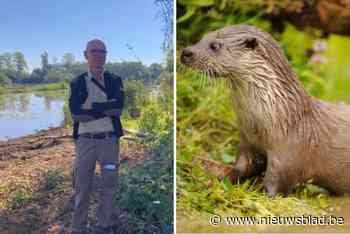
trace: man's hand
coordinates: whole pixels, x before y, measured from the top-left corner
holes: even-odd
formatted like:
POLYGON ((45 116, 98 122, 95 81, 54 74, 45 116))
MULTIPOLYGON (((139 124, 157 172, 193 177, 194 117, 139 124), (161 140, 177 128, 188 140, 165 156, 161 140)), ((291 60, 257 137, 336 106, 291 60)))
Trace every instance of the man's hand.
POLYGON ((92 110, 95 112, 101 113, 101 112, 106 115, 112 117, 120 117, 122 110, 121 108, 116 108, 116 101, 117 100, 113 99, 106 102, 96 103, 97 102, 92 103, 92 110))
POLYGON ((72 115, 73 120, 77 121, 78 122, 87 122, 95 120, 95 118, 91 115, 72 115))
POLYGON ((106 114, 107 116, 114 117, 120 117, 122 113, 122 109, 109 109, 111 110, 107 110, 102 113, 106 114))
POLYGON ((87 122, 96 120, 102 118, 106 117, 107 115, 103 113, 94 111, 95 110, 82 110, 82 112, 76 115, 72 115, 73 120, 80 122, 87 122))

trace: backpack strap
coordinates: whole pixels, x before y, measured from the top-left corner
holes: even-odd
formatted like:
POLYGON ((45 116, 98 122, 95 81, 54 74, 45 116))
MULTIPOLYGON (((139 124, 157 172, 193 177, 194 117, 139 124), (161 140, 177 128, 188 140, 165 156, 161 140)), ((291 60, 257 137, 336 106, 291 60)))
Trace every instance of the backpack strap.
POLYGON ((92 78, 91 80, 93 83, 94 84, 103 92, 107 95, 105 96, 108 96, 106 88, 101 85, 95 78, 92 78))

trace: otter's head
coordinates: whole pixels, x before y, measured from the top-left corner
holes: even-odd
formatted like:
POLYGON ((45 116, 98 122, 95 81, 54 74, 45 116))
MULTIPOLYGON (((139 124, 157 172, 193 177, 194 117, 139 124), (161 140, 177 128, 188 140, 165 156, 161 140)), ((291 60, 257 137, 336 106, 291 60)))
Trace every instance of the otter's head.
POLYGON ((209 33, 200 40, 197 44, 188 47, 184 49, 181 55, 181 62, 189 67, 199 71, 210 77, 222 77, 228 79, 232 91, 233 103, 235 109, 242 128, 247 132, 259 132, 260 136, 265 136, 273 130, 280 129, 282 134, 286 134, 288 127, 299 121, 301 116, 308 112, 310 108, 311 99, 303 88, 298 80, 282 50, 274 39, 267 33, 262 31, 257 27, 245 25, 234 25, 217 30, 209 33))
POLYGON ((246 25, 234 25, 209 33, 205 36, 196 44, 188 47, 183 50, 181 56, 181 62, 186 65, 210 77, 223 77, 231 79, 233 81, 250 81, 255 83, 259 80, 266 79, 272 79, 274 77, 290 79, 295 77, 289 64, 278 44, 269 34, 262 31, 257 27, 246 25))

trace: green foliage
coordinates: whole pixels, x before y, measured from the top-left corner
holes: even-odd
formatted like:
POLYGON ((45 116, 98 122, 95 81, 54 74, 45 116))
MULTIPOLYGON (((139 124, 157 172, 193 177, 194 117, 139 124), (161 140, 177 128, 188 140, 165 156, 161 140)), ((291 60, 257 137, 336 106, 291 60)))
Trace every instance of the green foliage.
POLYGON ((121 178, 120 189, 117 200, 120 207, 128 212, 132 223, 135 229, 135 233, 143 233, 147 234, 156 233, 172 233, 173 201, 172 196, 173 193, 172 160, 151 160, 145 162, 145 163, 125 172, 121 178))
POLYGON ((151 83, 151 78, 152 76, 148 68, 145 66, 140 62, 122 62, 120 63, 107 63, 105 66, 106 70, 107 70, 120 76, 125 79, 130 80, 135 80, 142 81, 145 83, 151 83))
POLYGON ((69 69, 74 65, 75 61, 75 56, 71 53, 65 53, 62 58, 62 62, 63 66, 67 69, 69 69))
MULTIPOLYGON (((49 62, 49 56, 46 51, 41 54, 41 67, 33 69, 33 71, 29 75, 27 63, 22 52, 18 51, 12 53, 6 53, 0 54, 0 72, 5 75, 11 82, 9 83, 50 83, 64 81, 68 81, 77 76, 87 71, 89 66, 84 62, 75 62, 75 56, 71 53, 65 53, 62 58, 61 63, 57 63, 58 59, 54 57, 52 65, 49 62)), ((124 61, 120 63, 106 63, 105 69, 120 76, 125 80, 141 82, 146 85, 153 85, 159 82, 159 74, 166 69, 160 64, 154 63, 149 66, 146 66, 140 62, 128 62, 124 61)))
POLYGON ((64 171, 61 169, 56 169, 54 170, 47 170, 42 172, 43 180, 41 184, 40 190, 48 192, 51 192, 56 189, 62 184, 65 179, 64 171))
POLYGON ((174 71, 174 67, 173 69, 174 63, 174 55, 173 57, 174 50, 171 48, 166 51, 165 66, 165 71, 170 72, 168 73, 173 73, 174 71))
POLYGON ((6 74, 0 71, 0 85, 10 84, 11 82, 11 81, 7 76, 6 74))
POLYGON ((137 122, 139 131, 145 133, 145 138, 140 141, 146 148, 150 154, 147 160, 135 168, 126 171, 122 174, 119 195, 117 199, 120 207, 128 212, 130 216, 130 221, 135 229, 135 233, 172 233, 173 219, 173 151, 173 118, 155 102, 151 102, 141 108, 141 115, 137 122))
POLYGON ((9 181, 4 181, 3 184, 0 184, 0 192, 6 195, 6 200, 0 202, 0 208, 2 209, 15 210, 30 204, 30 203, 35 202, 42 200, 45 196, 49 196, 49 193, 58 192, 63 181, 67 179, 67 175, 65 175, 61 169, 56 169, 52 170, 37 170, 38 176, 38 180, 34 181, 23 179, 17 179, 9 181))
POLYGON ((47 74, 44 78, 44 80, 48 83, 53 83, 63 81, 67 82, 72 78, 72 74, 63 69, 55 68, 53 68, 49 70, 47 74))
POLYGON ((15 69, 18 76, 25 76, 28 69, 28 65, 27 64, 23 53, 18 51, 16 51, 13 55, 13 61, 15 65, 15 69))
POLYGON ((320 207, 325 208, 328 204, 328 197, 320 192, 311 193, 303 192, 287 197, 282 197, 270 198, 266 193, 261 193, 262 183, 260 178, 256 178, 248 180, 239 184, 232 184, 227 178, 221 181, 214 177, 204 172, 201 165, 185 158, 180 156, 180 159, 176 162, 179 168, 177 176, 177 183, 178 197, 177 195, 178 212, 188 215, 196 213, 217 214, 221 214, 230 213, 230 215, 245 216, 277 216, 300 215, 307 214, 314 215, 318 215, 323 212, 320 207), (193 182, 194 178, 196 182, 193 182))
POLYGON ((217 81, 215 85, 205 85, 204 82, 209 80, 204 80, 196 73, 187 70, 183 71, 183 67, 179 65, 180 67, 177 78, 177 131, 179 138, 177 145, 179 151, 190 151, 187 153, 199 155, 205 152, 211 152, 214 157, 218 158, 221 154, 225 152, 231 155, 235 153, 235 147, 238 142, 238 136, 237 127, 234 121, 235 115, 231 107, 231 103, 228 90, 224 82, 217 81))
POLYGON ((235 24, 239 22, 242 23, 257 24, 264 29, 270 29, 270 24, 266 21, 260 20, 264 10, 264 1, 260 0, 237 0, 233 1, 221 0, 214 1, 214 0, 197 1, 189 0, 180 0, 177 4, 178 13, 177 16, 177 35, 178 43, 182 44, 192 43, 197 41, 207 32, 212 31, 224 26, 235 24), (255 14, 256 12, 260 12, 259 14, 255 14))
POLYGON ((125 103, 124 109, 124 113, 126 112, 130 117, 134 118, 139 117, 141 107, 145 105, 147 102, 147 94, 144 86, 141 81, 132 80, 128 80, 123 83, 124 85, 125 95, 125 99, 124 103, 125 103))
POLYGON ((160 64, 154 63, 153 63, 149 66, 149 70, 151 74, 152 79, 155 80, 158 78, 161 73, 163 69, 163 68, 160 64))
POLYGON ((139 165, 135 168, 126 171, 121 178, 121 187, 118 198, 118 203, 121 208, 127 211, 130 216, 130 220, 135 229, 135 233, 172 233, 173 209, 173 120, 172 116, 162 109, 157 102, 151 102, 141 108, 141 116, 137 121, 138 131, 145 133, 145 137, 140 141, 146 148, 149 153, 148 160, 139 165))
POLYGON ((201 214, 220 214, 229 213, 233 215, 244 216, 285 215, 320 214, 328 203, 328 197, 321 192, 310 193, 307 187, 303 187, 295 194, 286 198, 279 197, 272 198, 262 192, 262 178, 260 177, 248 180, 240 184, 232 184, 226 179, 220 181, 213 175, 208 175, 196 158, 204 155, 222 163, 233 163, 236 153, 236 146, 239 140, 235 117, 225 82, 218 81, 215 85, 202 85, 201 77, 197 73, 191 72, 179 65, 177 88, 177 164, 177 207, 180 214, 186 216, 201 214))
POLYGON ((13 72, 15 71, 15 67, 13 61, 13 54, 6 52, 7 53, 0 54, 0 69, 4 71, 9 71, 13 72))
MULTIPOLYGON (((174 133, 172 108, 173 100, 173 54, 172 50, 167 50, 166 58, 164 67, 153 63, 148 70, 141 69, 139 74, 148 74, 151 79, 139 79, 135 73, 136 69, 130 69, 133 67, 143 65, 139 63, 124 63, 115 65, 127 65, 123 70, 111 70, 129 81, 124 82, 126 97, 129 107, 136 106, 140 108, 141 112, 141 116, 137 121, 138 131, 145 133, 145 138, 140 141, 146 148, 150 154, 149 159, 136 167, 125 172, 121 178, 120 191, 118 194, 118 203, 121 208, 127 211, 130 216, 134 229, 135 233, 143 233, 147 234, 160 233, 173 233, 173 151, 174 133), (146 84, 152 83, 145 88, 151 88, 150 92, 139 91, 142 86, 141 80, 146 84), (130 78, 139 82, 129 82, 130 78), (140 100, 134 104, 134 100, 140 100), (145 96, 150 96, 146 100, 145 96), (132 74, 136 75, 134 79, 132 74), (128 71, 130 75, 126 75, 128 71)), ((173 5, 173 1, 155 1, 162 7, 163 17, 168 17, 170 7, 173 5)), ((168 22, 168 18, 163 21, 168 22)), ((118 67, 114 65, 114 69, 118 67)))
POLYGON ((6 53, 0 54, 0 72, 6 75, 8 82, 6 83, 10 83, 20 81, 24 79, 28 78, 28 71, 27 73, 28 67, 26 61, 22 52, 17 51, 13 53, 6 53))
POLYGON ((32 85, 14 85, 6 86, 8 85, 2 86, 0 86, 0 94, 11 93, 34 92, 32 91, 48 91, 63 90, 68 88, 68 86, 67 84, 63 82, 59 82, 59 83, 46 84, 32 85))
POLYGON ((41 69, 44 76, 48 73, 50 66, 49 68, 48 54, 46 50, 45 52, 41 54, 41 67, 42 65, 41 69))
POLYGON ((163 129, 163 114, 159 109, 159 107, 154 103, 152 103, 142 109, 141 115, 138 121, 138 127, 139 131, 145 133, 146 135, 144 139, 143 138, 141 142, 151 149, 154 148, 157 143, 160 134, 163 129))
POLYGON ((173 104, 173 93, 174 95, 173 88, 173 73, 167 72, 168 71, 164 71, 160 74, 159 79, 160 82, 159 89, 158 101, 161 106, 161 108, 165 111, 169 113, 172 113, 173 111, 173 107, 172 102, 173 104))

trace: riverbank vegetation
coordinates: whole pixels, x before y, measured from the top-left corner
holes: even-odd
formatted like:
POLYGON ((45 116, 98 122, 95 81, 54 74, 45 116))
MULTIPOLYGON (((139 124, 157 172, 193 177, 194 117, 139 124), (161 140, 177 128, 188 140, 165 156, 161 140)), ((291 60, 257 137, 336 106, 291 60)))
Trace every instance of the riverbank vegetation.
MULTIPOLYGON (((88 68, 86 62, 75 61, 75 56, 71 53, 65 53, 60 62, 54 57, 50 63, 48 54, 46 51, 41 54, 41 67, 35 68, 29 73, 27 62, 23 53, 18 51, 12 53, 8 52, 0 54, 0 85, 21 84, 40 84, 45 83, 68 82, 73 78, 87 71, 88 68)), ((148 84, 153 84, 160 74, 162 69, 162 64, 154 63, 148 66, 144 65, 141 61, 125 61, 123 62, 110 62, 106 64, 105 69, 111 72, 117 74, 127 80, 141 80, 148 84)))
MULTIPOLYGON (((177 62, 177 207, 178 221, 182 226, 181 230, 185 232, 208 231, 208 217, 213 214, 227 214, 241 216, 280 216, 329 213, 329 208, 332 200, 328 195, 326 191, 309 183, 301 185, 289 196, 272 198, 266 195, 262 188, 262 180, 261 176, 232 185, 227 178, 220 180, 216 177, 205 172, 197 157, 201 156, 221 164, 230 164, 234 162, 236 156, 239 137, 237 126, 228 88, 220 81, 203 80, 199 74, 181 65, 178 57, 177 62), (193 226, 185 225, 187 218, 202 217, 205 222, 193 226)), ((350 104, 350 63, 347 57, 350 52, 350 41, 348 37, 332 34, 325 35, 322 30, 309 28, 304 31, 297 29, 294 25, 287 22, 280 22, 282 27, 278 27, 265 15, 269 12, 281 12, 287 7, 295 7, 296 2, 306 1, 285 1, 279 4, 272 4, 276 1, 260 0, 262 1, 179 1, 177 5, 178 13, 177 26, 178 30, 177 40, 178 48, 177 55, 181 54, 181 49, 196 42, 206 33, 228 25, 242 23, 255 25, 270 33, 277 39, 304 86, 313 96, 334 102, 339 101, 350 104)))
POLYGON ((45 84, 25 85, 20 84, 12 85, 0 85, 0 94, 17 93, 29 92, 44 91, 48 91, 63 90, 67 89, 68 85, 67 83, 63 82, 59 82, 55 83, 45 84))

